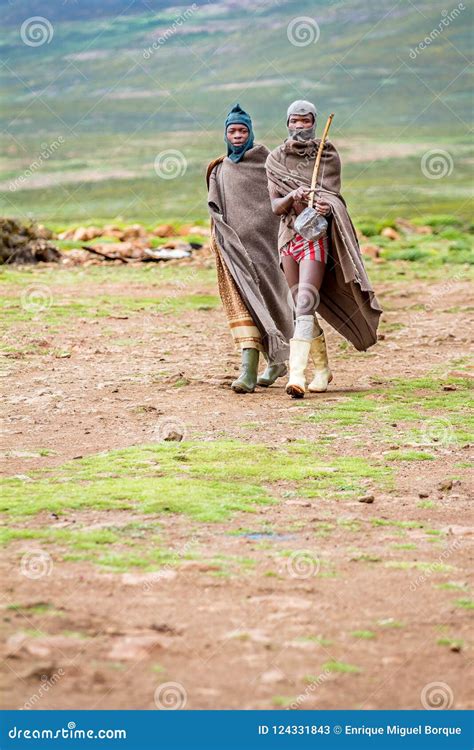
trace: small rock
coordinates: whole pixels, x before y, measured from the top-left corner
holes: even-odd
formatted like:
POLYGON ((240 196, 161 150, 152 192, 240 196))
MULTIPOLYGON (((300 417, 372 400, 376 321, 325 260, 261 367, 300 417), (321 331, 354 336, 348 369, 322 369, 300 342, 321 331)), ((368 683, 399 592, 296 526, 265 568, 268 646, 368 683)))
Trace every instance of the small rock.
POLYGON ((27 639, 26 635, 23 631, 19 631, 9 636, 6 642, 5 657, 17 657, 19 652, 23 646, 27 639))
POLYGON ((160 584, 164 581, 176 579, 177 573, 175 570, 162 569, 154 572, 142 573, 124 573, 122 576, 122 584, 127 585, 141 585, 147 588, 160 584))
POLYGON ((368 257, 379 258, 381 249, 379 246, 372 244, 362 244, 360 247, 362 254, 368 257))
POLYGON ((178 635, 183 632, 171 626, 166 623, 154 623, 150 626, 152 630, 161 633, 165 633, 171 635, 178 635))
POLYGON ((175 430, 171 430, 163 439, 165 441, 175 441, 179 442, 183 440, 183 433, 180 432, 175 430))
POLYGON ((452 384, 445 384, 447 385, 443 385, 443 390, 446 391, 456 391, 458 387, 452 384))
POLYGON ((164 649, 164 643, 157 636, 151 635, 122 636, 115 642, 107 656, 107 658, 113 661, 137 661, 148 657, 152 651, 164 649))
POLYGON ((453 481, 451 480, 445 480, 438 484, 438 490, 443 492, 444 491, 448 491, 452 489, 453 485, 453 481))
POLYGON ((168 224, 163 224, 165 225, 160 225, 155 228, 152 232, 153 235, 162 238, 173 236, 176 234, 173 226, 168 224))
POLYGON ((420 491, 418 494, 419 498, 428 498, 429 496, 429 492, 425 491, 420 491))
POLYGON ((396 230, 391 227, 385 227, 381 232, 381 236, 385 237, 392 240, 398 240, 402 237, 401 236, 396 230))
POLYGON ((260 682, 264 684, 274 684, 285 680, 285 675, 280 669, 276 668, 276 669, 269 670, 265 672, 260 675, 260 682))
POLYGON ((371 504, 373 503, 375 499, 374 495, 369 494, 358 498, 358 502, 369 504, 371 504))
POLYGON ((57 671, 56 665, 52 662, 46 662, 44 663, 38 663, 30 667, 24 672, 19 676, 23 679, 29 679, 33 678, 41 680, 43 682, 48 679, 52 677, 57 671))
POLYGON ((449 648, 450 648, 450 651, 457 653, 461 652, 462 648, 461 644, 457 643, 452 643, 449 648))

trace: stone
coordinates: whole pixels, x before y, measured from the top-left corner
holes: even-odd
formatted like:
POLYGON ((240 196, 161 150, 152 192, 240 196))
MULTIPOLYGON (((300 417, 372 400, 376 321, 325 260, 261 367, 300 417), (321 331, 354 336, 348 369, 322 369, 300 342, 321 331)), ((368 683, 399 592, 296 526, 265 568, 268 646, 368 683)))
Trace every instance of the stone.
POLYGON ((391 240, 398 240, 402 237, 401 236, 396 230, 391 227, 385 227, 381 232, 381 236, 385 237, 391 240))
POLYGON ((260 676, 260 682, 264 684, 274 684, 285 681, 285 675, 280 669, 276 668, 262 673, 260 676))
POLYGON ((148 657, 152 651, 163 650, 165 646, 163 640, 154 635, 126 635, 128 636, 119 637, 113 645, 107 656, 107 658, 113 661, 138 661, 148 657))

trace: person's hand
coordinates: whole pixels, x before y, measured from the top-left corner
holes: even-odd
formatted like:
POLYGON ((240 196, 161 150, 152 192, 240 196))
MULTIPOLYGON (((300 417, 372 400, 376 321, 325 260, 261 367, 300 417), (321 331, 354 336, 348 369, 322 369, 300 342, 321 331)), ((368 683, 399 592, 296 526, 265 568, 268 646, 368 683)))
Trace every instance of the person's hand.
POLYGON ((330 205, 320 200, 317 200, 315 206, 316 211, 320 214, 325 216, 329 214, 331 212, 331 208, 330 205))
POLYGON ((307 202, 310 196, 310 189, 303 186, 301 186, 291 192, 290 194, 294 202, 307 202))

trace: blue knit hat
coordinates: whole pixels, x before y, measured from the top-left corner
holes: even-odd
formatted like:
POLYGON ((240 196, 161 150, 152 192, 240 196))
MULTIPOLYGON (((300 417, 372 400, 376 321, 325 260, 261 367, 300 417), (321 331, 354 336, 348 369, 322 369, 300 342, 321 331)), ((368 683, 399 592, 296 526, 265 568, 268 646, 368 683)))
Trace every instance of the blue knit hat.
POLYGON ((239 162, 243 157, 246 151, 253 147, 254 143, 254 135, 252 127, 252 121, 250 117, 240 106, 241 105, 237 103, 230 111, 225 121, 225 127, 224 140, 227 145, 227 156, 235 163, 239 162), (228 126, 233 124, 241 124, 246 126, 249 131, 249 137, 243 145, 239 146, 235 146, 228 141, 227 134, 227 130, 228 126))

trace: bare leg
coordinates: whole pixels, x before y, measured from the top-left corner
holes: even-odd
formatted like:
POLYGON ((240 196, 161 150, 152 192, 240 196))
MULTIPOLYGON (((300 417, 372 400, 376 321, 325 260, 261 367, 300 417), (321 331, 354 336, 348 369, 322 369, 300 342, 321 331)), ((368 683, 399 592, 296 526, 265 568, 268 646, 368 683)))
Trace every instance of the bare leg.
POLYGON ((319 261, 311 260, 302 260, 299 265, 299 270, 298 289, 296 303, 296 317, 303 315, 310 315, 314 313, 319 304, 319 291, 323 281, 325 269, 325 264, 319 261))
POLYGON ((288 256, 284 256, 282 259, 283 268, 287 282, 292 294, 295 305, 296 307, 297 293, 298 295, 299 268, 298 264, 292 257, 288 256))
MULTIPOLYGON (((285 391, 293 398, 304 398, 306 385, 305 372, 309 355, 315 342, 319 341, 318 327, 315 323, 314 313, 319 304, 319 292, 324 278, 325 264, 319 261, 311 260, 302 260, 299 265, 291 258, 285 257, 283 266, 287 280, 295 299, 296 315, 296 325, 294 335, 290 342, 290 377, 285 391)), ((319 373, 319 380, 315 377, 311 384, 312 390, 319 391, 326 390, 331 374, 328 367, 319 373)), ((319 328, 321 339, 325 338, 319 328)))

